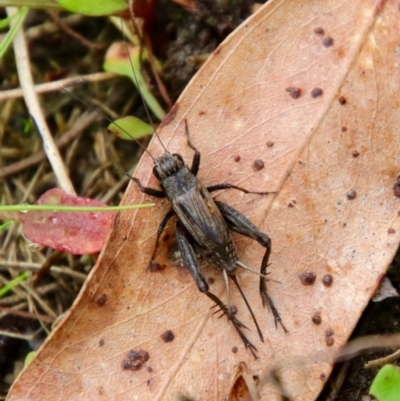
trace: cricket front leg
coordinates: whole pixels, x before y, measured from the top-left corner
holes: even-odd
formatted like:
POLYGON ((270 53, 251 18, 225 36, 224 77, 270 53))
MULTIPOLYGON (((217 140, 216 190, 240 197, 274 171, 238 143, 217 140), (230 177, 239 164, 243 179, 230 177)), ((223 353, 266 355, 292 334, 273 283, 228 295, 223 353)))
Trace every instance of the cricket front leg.
POLYGON ((256 241, 266 249, 262 262, 260 272, 261 275, 260 280, 260 293, 264 307, 267 306, 274 316, 275 326, 279 323, 286 333, 288 331, 282 321, 279 313, 267 291, 267 281, 265 277, 267 273, 268 262, 271 251, 271 241, 269 237, 258 229, 254 224, 238 211, 225 203, 219 201, 215 201, 230 229, 256 241))
POLYGON ((127 176, 136 183, 142 193, 155 197, 160 198, 164 198, 166 197, 166 193, 162 190, 154 189, 155 188, 146 187, 141 184, 140 180, 132 176, 127 173, 124 174, 127 176))
POLYGON ((232 313, 229 305, 225 305, 218 297, 209 291, 209 286, 201 270, 197 256, 193 247, 181 223, 178 221, 176 225, 176 237, 178 248, 186 266, 196 283, 199 290, 210 298, 220 309, 232 323, 243 342, 246 348, 250 350, 255 358, 257 358, 256 351, 257 351, 256 347, 252 344, 244 334, 242 329, 247 329, 247 327, 237 319, 235 315, 232 313))
POLYGON ((148 270, 152 270, 152 268, 156 253, 159 246, 161 235, 170 219, 175 215, 175 211, 171 210, 165 214, 157 230, 157 234, 156 239, 154 250, 152 255, 148 266, 148 270))

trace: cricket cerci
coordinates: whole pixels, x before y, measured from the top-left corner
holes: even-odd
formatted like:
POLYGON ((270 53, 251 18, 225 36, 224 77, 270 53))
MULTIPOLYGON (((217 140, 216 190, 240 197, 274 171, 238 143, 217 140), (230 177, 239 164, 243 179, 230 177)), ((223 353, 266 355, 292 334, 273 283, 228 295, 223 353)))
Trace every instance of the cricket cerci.
POLYGON ((243 330, 248 328, 236 317, 236 308, 229 304, 229 279, 231 279, 239 291, 251 315, 261 340, 264 341, 262 333, 252 309, 241 288, 236 276, 237 265, 260 276, 260 282, 259 289, 263 305, 270 309, 275 319, 275 326, 278 322, 286 332, 279 313, 267 291, 267 282, 266 278, 268 262, 271 250, 271 240, 266 234, 262 232, 242 214, 227 204, 213 199, 211 192, 227 189, 234 189, 247 193, 265 195, 270 192, 253 192, 229 183, 224 183, 205 187, 196 177, 199 170, 201 154, 191 141, 187 120, 185 120, 185 128, 188 146, 195 152, 190 168, 185 163, 181 155, 176 153, 172 154, 164 148, 165 152, 160 158, 153 158, 154 164, 153 173, 160 183, 161 189, 145 188, 136 177, 130 177, 138 186, 141 192, 157 198, 168 198, 171 204, 171 208, 166 214, 158 227, 154 251, 150 263, 153 262, 162 232, 171 218, 176 216, 175 232, 177 244, 184 263, 195 281, 199 290, 212 300, 215 304, 234 326, 245 346, 256 357, 256 348, 245 335, 243 330), (257 241, 265 250, 259 273, 253 270, 240 261, 231 234, 231 230, 257 241), (214 294, 210 290, 199 263, 199 254, 206 257, 223 275, 227 289, 228 302, 224 303, 214 294))

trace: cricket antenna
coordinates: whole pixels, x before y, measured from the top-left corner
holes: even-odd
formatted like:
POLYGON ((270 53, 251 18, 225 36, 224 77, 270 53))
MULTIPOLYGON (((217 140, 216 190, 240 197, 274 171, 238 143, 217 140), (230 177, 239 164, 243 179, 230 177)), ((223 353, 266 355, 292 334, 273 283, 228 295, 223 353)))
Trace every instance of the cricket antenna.
POLYGON ((78 96, 69 91, 65 88, 59 88, 66 93, 71 97, 75 99, 87 107, 88 107, 94 111, 98 114, 103 118, 112 124, 114 124, 116 127, 127 135, 131 137, 143 150, 145 152, 151 157, 154 163, 155 163, 156 160, 152 155, 140 142, 135 139, 133 139, 130 133, 125 129, 121 126, 117 124, 114 120, 110 118, 104 113, 94 106, 86 102, 78 96))
POLYGON ((262 342, 264 342, 264 340, 262 332, 259 326, 255 316, 247 299, 245 295, 238 282, 236 275, 229 275, 229 277, 234 283, 238 289, 250 313, 257 330, 259 337, 262 342))
POLYGON ((139 83, 134 67, 130 54, 125 35, 122 20, 121 18, 121 30, 124 41, 125 46, 134 77, 138 90, 141 99, 145 109, 146 114, 153 128, 154 133, 161 145, 165 152, 168 152, 166 148, 160 138, 152 119, 148 108, 143 95, 140 89, 139 83))

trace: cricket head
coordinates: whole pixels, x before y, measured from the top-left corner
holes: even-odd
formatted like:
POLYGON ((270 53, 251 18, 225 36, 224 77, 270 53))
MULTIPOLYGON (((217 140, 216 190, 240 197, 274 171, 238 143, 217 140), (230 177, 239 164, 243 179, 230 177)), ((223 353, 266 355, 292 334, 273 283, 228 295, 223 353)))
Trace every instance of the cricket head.
POLYGON ((182 158, 179 154, 170 154, 169 152, 165 152, 161 157, 155 160, 155 165, 153 169, 153 172, 157 179, 160 181, 177 173, 185 164, 182 158))

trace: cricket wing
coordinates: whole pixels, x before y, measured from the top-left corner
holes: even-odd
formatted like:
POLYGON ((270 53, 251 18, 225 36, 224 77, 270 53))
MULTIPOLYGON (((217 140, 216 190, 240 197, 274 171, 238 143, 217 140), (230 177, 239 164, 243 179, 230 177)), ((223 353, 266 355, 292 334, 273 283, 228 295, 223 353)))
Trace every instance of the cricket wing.
POLYGON ((172 202, 173 207, 179 219, 196 242, 203 248, 209 250, 218 249, 232 241, 230 233, 226 223, 214 200, 206 188, 199 184, 197 184, 182 195, 175 198, 172 202))

